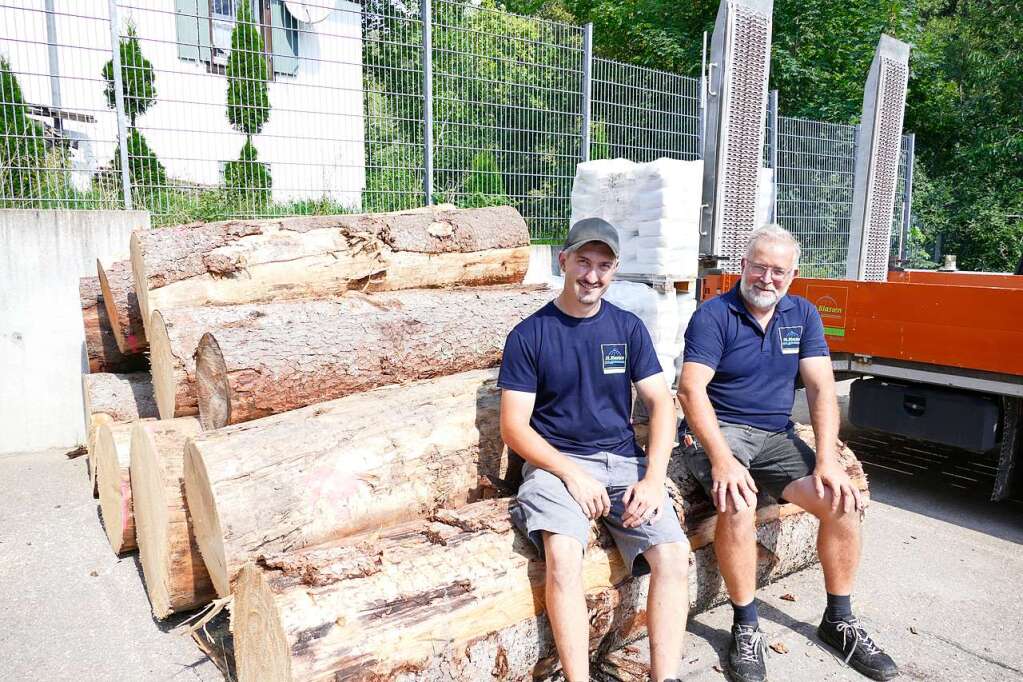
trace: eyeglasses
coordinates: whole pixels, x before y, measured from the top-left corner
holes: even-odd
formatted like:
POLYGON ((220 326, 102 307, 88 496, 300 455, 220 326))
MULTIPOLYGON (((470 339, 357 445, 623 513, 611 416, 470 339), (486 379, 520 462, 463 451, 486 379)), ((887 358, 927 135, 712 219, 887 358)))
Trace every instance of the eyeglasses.
POLYGON ((770 272, 771 276, 774 280, 782 280, 790 274, 794 270, 790 269, 787 270, 775 267, 769 267, 761 264, 753 263, 747 263, 747 268, 750 273, 757 277, 762 277, 765 273, 770 272))

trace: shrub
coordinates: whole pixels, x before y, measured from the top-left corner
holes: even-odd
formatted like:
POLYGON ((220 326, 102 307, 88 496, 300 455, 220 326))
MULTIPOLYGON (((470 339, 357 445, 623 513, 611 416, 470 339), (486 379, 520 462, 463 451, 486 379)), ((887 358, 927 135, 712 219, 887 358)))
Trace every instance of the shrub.
MULTIPOLYGON (((153 65, 143 54, 133 25, 128 24, 128 38, 120 40, 121 78, 125 112, 133 127, 137 117, 143 114, 156 100, 155 79, 153 65)), ((109 109, 116 109, 114 85, 113 63, 111 59, 103 66, 102 75, 107 83, 104 92, 109 109)))
POLYGON ((14 198, 34 198, 39 196, 43 179, 42 175, 46 150, 42 126, 28 118, 27 111, 20 86, 6 59, 0 57, 0 187, 5 194, 10 191, 14 198))
POLYGON ((236 200, 248 206, 264 207, 269 204, 272 184, 272 178, 267 164, 258 161, 258 153, 250 138, 243 147, 238 161, 228 162, 225 167, 225 185, 236 200))
POLYGON ((235 25, 231 37, 231 48, 226 69, 228 82, 227 101, 227 116, 232 128, 249 136, 259 133, 270 116, 267 81, 268 72, 262 37, 252 18, 250 3, 242 0, 238 5, 235 25))

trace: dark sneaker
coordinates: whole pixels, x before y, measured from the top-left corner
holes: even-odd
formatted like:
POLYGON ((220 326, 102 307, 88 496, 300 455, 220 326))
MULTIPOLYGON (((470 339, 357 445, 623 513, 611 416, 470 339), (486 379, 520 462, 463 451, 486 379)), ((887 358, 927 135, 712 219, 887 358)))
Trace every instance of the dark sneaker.
POLYGON ((846 663, 870 679, 882 681, 889 680, 899 675, 898 669, 892 658, 873 642, 858 619, 851 617, 834 622, 824 616, 817 632, 821 640, 838 651, 846 663))
POLYGON ((743 624, 734 624, 732 630, 732 640, 727 661, 729 674, 733 682, 765 682, 767 678, 765 661, 766 653, 766 645, 762 633, 757 627, 743 624))

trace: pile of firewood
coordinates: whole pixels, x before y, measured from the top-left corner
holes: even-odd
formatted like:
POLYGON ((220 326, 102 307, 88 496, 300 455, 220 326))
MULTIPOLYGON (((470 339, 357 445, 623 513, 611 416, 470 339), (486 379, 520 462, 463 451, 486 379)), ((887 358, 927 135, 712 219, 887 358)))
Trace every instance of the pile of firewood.
MULTIPOLYGON (((515 209, 433 207, 401 213, 229 221, 134 232, 130 261, 98 265, 98 278, 82 279, 82 301, 91 371, 83 377, 90 478, 114 552, 138 550, 152 609, 158 619, 228 601, 238 676, 241 680, 523 678, 556 672, 556 653, 543 610, 543 562, 509 520, 521 462, 500 442, 496 374, 505 337, 514 325, 557 295, 545 287, 523 286, 530 248, 527 227, 515 209)), ((646 580, 629 577, 605 530, 594 524, 584 564, 592 650, 598 658, 645 634, 646 580)), ((672 499, 692 542, 691 602, 705 609, 725 598, 711 552, 713 510, 676 458, 669 470, 672 499)), ((762 583, 813 563, 816 522, 790 505, 767 505, 757 514, 762 583)), ((865 489, 863 473, 850 451, 843 451, 847 467, 865 489)))

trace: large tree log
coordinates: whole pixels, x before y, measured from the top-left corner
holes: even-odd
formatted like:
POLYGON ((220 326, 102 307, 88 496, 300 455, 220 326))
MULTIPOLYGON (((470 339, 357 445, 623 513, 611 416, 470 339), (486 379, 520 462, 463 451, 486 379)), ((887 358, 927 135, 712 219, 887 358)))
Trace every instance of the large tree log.
POLYGON ((137 542, 147 590, 154 615, 159 619, 203 605, 215 596, 213 588, 195 542, 184 494, 182 472, 185 440, 200 433, 201 427, 196 418, 137 422, 132 433, 130 471, 133 496, 137 542))
POLYGON ((196 353, 196 379, 200 419, 207 430, 243 422, 386 385, 452 374, 499 365, 505 339, 514 326, 552 299, 555 293, 546 287, 519 286, 405 291, 365 295, 356 293, 332 300, 277 303, 252 306, 254 314, 228 328, 214 329, 201 338, 196 353))
MULTIPOLYGON (((246 564, 237 581, 233 618, 238 673, 241 681, 314 680, 520 680, 549 674, 557 668, 556 653, 544 613, 543 594, 544 567, 528 540, 512 527, 509 516, 510 499, 479 502, 455 511, 439 512, 434 520, 418 521, 289 554, 264 557, 259 564, 246 564)), ((590 651, 597 655, 645 635, 647 578, 632 579, 602 525, 594 525, 583 565, 583 581, 587 597, 590 651)), ((815 519, 791 506, 771 506, 758 515, 758 583, 776 579, 814 562, 815 519)), ((712 548, 705 545, 695 551, 690 592, 696 611, 723 600, 712 548)), ((695 547, 703 539, 690 537, 695 547)))
POLYGON ((203 334, 212 329, 221 329, 244 320, 258 311, 252 306, 223 306, 204 308, 179 308, 154 311, 148 330, 148 334, 155 401, 162 419, 198 415, 197 393, 195 385, 195 354, 198 343, 203 334))
POLYGON ((96 439, 96 457, 97 483, 104 527, 112 548, 117 555, 137 549, 129 466, 133 423, 105 423, 98 428, 96 439))
POLYGON ((116 373, 126 373, 148 369, 148 359, 143 355, 124 355, 118 348, 105 308, 98 277, 85 277, 80 279, 79 288, 85 338, 85 351, 90 372, 95 373, 107 372, 116 373))
POLYGON ((440 507, 456 507, 481 496, 480 476, 505 479, 508 467, 499 433, 499 391, 494 370, 483 370, 362 393, 193 437, 187 444, 184 469, 185 487, 198 545, 220 597, 230 593, 230 584, 243 564, 260 553, 279 552, 409 519, 426 517, 440 507))
POLYGON ((87 438, 87 462, 94 497, 99 494, 96 485, 97 462, 95 458, 96 434, 99 426, 106 423, 127 423, 143 418, 157 417, 157 412, 151 378, 147 371, 127 374, 98 373, 82 375, 83 407, 87 438))
POLYGON ((283 218, 272 220, 240 220, 137 231, 131 237, 131 256, 141 311, 147 325, 154 310, 185 306, 221 305, 302 298, 321 298, 351 289, 385 290, 458 284, 521 283, 528 264, 529 236, 525 222, 514 208, 504 207, 459 210, 452 207, 429 207, 400 213, 283 218))
POLYGON ((101 261, 97 259, 97 271, 103 298, 104 306, 119 350, 125 354, 137 354, 146 350, 148 344, 135 288, 131 262, 127 260, 114 262, 105 266, 101 261))

